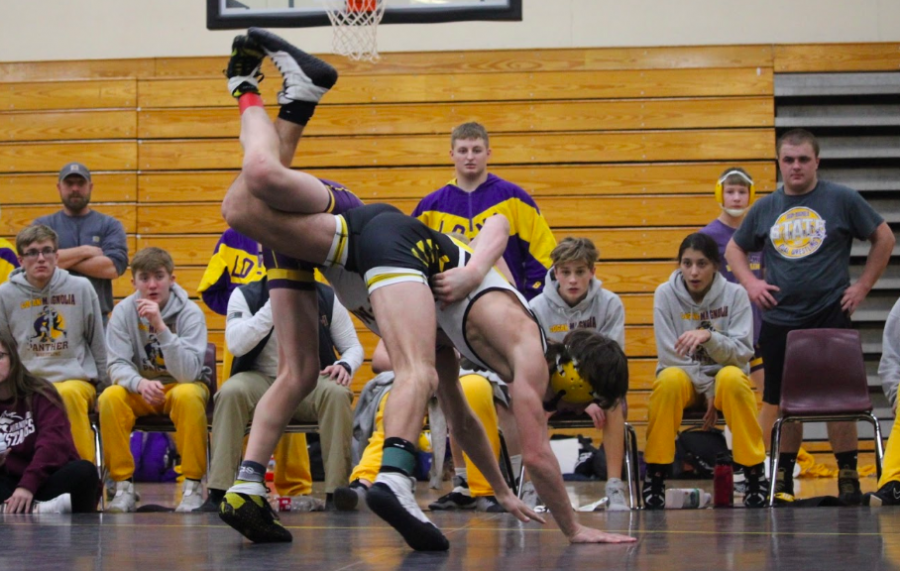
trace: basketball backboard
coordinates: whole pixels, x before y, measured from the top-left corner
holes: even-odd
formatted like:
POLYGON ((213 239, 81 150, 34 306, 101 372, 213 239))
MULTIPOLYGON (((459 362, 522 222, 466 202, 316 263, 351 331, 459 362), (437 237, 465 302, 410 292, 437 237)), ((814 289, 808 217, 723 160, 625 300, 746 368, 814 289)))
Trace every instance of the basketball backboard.
MULTIPOLYGON (((274 28, 283 27, 310 27, 330 25, 322 0, 207 0, 207 29, 237 29, 255 26, 274 28)), ((382 23, 427 23, 478 20, 497 20, 520 21, 522 17, 522 0, 389 0, 382 23)))

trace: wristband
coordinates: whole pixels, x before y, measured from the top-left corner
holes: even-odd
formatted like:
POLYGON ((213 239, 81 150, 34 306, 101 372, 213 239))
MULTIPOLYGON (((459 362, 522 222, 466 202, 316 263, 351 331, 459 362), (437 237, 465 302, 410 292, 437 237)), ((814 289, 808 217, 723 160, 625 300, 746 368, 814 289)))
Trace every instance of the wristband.
POLYGON ((348 375, 353 375, 352 370, 350 365, 345 362, 341 361, 337 361, 335 364, 341 366, 347 371, 348 375))

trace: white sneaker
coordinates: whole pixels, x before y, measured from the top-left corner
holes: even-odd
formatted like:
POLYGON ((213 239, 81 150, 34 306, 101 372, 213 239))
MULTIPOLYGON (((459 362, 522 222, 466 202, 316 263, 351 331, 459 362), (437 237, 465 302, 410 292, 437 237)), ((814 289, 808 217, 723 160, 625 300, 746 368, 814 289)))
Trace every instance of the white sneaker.
POLYGON ((39 502, 35 501, 32 507, 32 513, 39 514, 67 514, 72 513, 72 508, 71 495, 66 493, 46 501, 39 502))
POLYGON ((136 511, 136 499, 133 482, 127 481, 116 482, 116 491, 114 497, 107 507, 105 511, 109 513, 128 513, 136 511))
POLYGON ((192 512, 200 508, 203 503, 202 486, 200 481, 192 480, 186 478, 184 482, 182 499, 180 503, 174 511, 181 513, 192 512))
POLYGON ((606 483, 605 489, 608 500, 607 511, 629 511, 630 509, 626 497, 625 490, 625 486, 622 480, 618 478, 610 478, 606 483))

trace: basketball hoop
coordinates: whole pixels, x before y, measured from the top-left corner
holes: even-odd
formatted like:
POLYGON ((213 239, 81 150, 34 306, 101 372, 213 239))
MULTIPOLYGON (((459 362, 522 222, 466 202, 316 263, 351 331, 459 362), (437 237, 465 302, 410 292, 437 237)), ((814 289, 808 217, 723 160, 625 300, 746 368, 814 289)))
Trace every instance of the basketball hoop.
POLYGON ((324 0, 325 9, 333 28, 333 50, 336 54, 343 55, 353 60, 376 61, 379 57, 377 50, 376 35, 378 26, 384 14, 387 0, 324 0))

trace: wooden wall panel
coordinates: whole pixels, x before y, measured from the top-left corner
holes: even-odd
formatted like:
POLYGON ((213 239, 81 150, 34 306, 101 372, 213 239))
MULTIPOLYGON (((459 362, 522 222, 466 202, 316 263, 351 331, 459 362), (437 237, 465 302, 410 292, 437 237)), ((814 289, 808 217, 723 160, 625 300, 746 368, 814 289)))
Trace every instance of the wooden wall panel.
POLYGON ((848 44, 835 44, 782 45, 774 47, 774 63, 775 71, 784 73, 811 72, 856 72, 879 71, 897 71, 900 67, 900 43, 860 43, 848 44))
MULTIPOLYGON (((372 105, 322 106, 306 134, 317 136, 447 134, 459 123, 475 120, 491 126, 491 133, 525 132, 588 131, 748 127, 774 127, 773 101, 771 97, 752 98, 672 99, 653 99, 606 101, 573 101, 526 103, 498 103, 394 105, 372 105)), ((240 121, 233 108, 142 110, 140 114, 140 137, 148 139, 238 137, 240 133, 240 121)), ((0 137, 4 132, 3 116, 0 116, 0 137)), ((270 108, 269 115, 275 115, 278 108, 270 108)))
POLYGON ((173 258, 177 270, 182 267, 189 266, 206 267, 221 233, 207 235, 197 234, 174 236, 151 235, 141 236, 137 239, 137 248, 158 247, 167 251, 173 258))
MULTIPOLYGON (((0 208, 0 235, 6 235, 13 236, 25 227, 29 225, 38 217, 54 213, 60 209, 59 204, 40 206, 13 206, 0 208)), ((134 234, 136 229, 136 206, 132 204, 92 204, 93 208, 100 212, 114 217, 121 221, 127 233, 134 234)))
POLYGON ((0 113, 0 141, 36 141, 122 139, 135 138, 137 134, 137 114, 135 110, 79 111, 55 112, 0 113))
MULTIPOLYGON (((137 83, 133 80, 59 81, 56 77, 52 80, 38 83, 11 83, 4 76, 4 69, 12 64, 0 64, 0 111, 50 110, 55 109, 82 109, 135 108, 137 100, 137 83)), ((35 70, 41 67, 41 63, 33 63, 35 70)))
MULTIPOLYGON (((774 129, 730 129, 726 130, 666 131, 521 135, 508 135, 492 144, 494 164, 530 164, 667 161, 753 160, 774 158, 774 129)), ((308 168, 313 167, 412 166, 441 161, 439 157, 448 151, 445 136, 427 136, 407 137, 387 136, 361 137, 322 137, 303 147, 293 162, 294 167, 308 168)), ((235 139, 149 141, 140 146, 140 169, 145 170, 240 169, 242 153, 239 144, 235 139)), ((3 148, 0 148, 0 170, 3 166, 3 148)))
MULTIPOLYGON (((455 51, 443 52, 403 52, 383 53, 377 63, 355 62, 329 54, 316 54, 336 67, 342 76, 416 74, 439 75, 448 73, 487 74, 510 72, 533 72, 599 70, 605 71, 624 70, 733 68, 771 67, 772 45, 753 46, 707 46, 565 49, 455 51)), ((221 71, 227 64, 227 57, 211 57, 156 58, 152 75, 145 72, 139 77, 179 79, 198 78, 221 78, 221 71)), ((269 77, 278 78, 277 71, 267 61, 262 70, 269 77)))
MULTIPOLYGON (((542 197, 549 196, 656 194, 705 194, 712 197, 714 183, 733 162, 680 164, 670 163, 654 163, 611 165, 541 165, 523 167, 498 165, 490 167, 492 172, 519 185, 534 196, 540 205, 542 197)), ((310 174, 343 183, 365 201, 378 202, 399 198, 417 200, 447 183, 454 175, 448 159, 447 166, 427 167, 309 169, 310 174)), ((186 171, 141 173, 138 179, 140 202, 180 202, 221 201, 239 171, 186 171)), ((776 184, 776 167, 770 162, 753 162, 741 161, 740 165, 746 168, 754 178, 759 193, 772 192, 776 184)), ((449 137, 447 147, 437 160, 448 155, 449 137)))
MULTIPOLYGON (((58 180, 58 172, 50 174, 22 174, 0 175, 0 202, 5 206, 13 204, 47 204, 60 205, 60 198, 56 187, 58 180)), ((98 173, 92 172, 92 179, 94 186, 91 199, 95 203, 112 202, 134 202, 137 198, 137 180, 138 176, 134 173, 98 173)), ((65 163, 60 163, 56 169, 62 168, 65 163)), ((86 167, 93 168, 91 164, 86 167)))
POLYGON ((33 172, 57 172, 66 163, 77 160, 87 165, 93 170, 132 171, 137 168, 137 144, 134 140, 118 142, 85 142, 9 143, 0 144, 0 173, 33 172))
MULTIPOLYGON (((336 104, 379 103, 414 103, 559 100, 574 99, 615 99, 657 97, 773 96, 773 76, 771 68, 736 68, 730 69, 629 70, 618 71, 517 72, 480 75, 477 81, 470 81, 466 74, 416 75, 393 75, 388 78, 376 76, 343 76, 337 87, 324 98, 318 114, 336 104)), ((144 80, 139 82, 139 107, 143 109, 191 107, 226 107, 237 117, 236 103, 226 89, 224 80, 219 77, 214 79, 144 80)), ((259 85, 264 101, 275 102, 281 81, 264 81, 259 85)))

